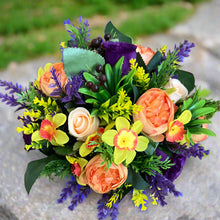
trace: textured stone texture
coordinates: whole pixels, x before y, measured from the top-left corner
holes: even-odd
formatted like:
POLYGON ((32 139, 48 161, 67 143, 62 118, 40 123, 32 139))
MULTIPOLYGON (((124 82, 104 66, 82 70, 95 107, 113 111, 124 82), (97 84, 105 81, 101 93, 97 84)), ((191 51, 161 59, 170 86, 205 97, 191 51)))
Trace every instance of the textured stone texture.
MULTIPOLYGON (((23 178, 28 161, 38 159, 43 156, 37 152, 32 152, 28 153, 23 150, 23 142, 21 136, 17 134, 16 128, 19 124, 12 109, 2 104, 0 106, 0 154, 1 168, 0 191, 0 220, 16 219, 25 220, 66 220, 73 219, 77 220, 92 219, 96 219, 97 212, 96 203, 100 196, 92 192, 87 200, 81 204, 72 212, 68 210, 69 200, 59 206, 56 201, 66 181, 59 181, 55 183, 43 178, 38 180, 33 187, 29 197, 25 191, 23 183, 23 178)), ((117 219, 145 220, 143 219, 156 220, 160 219, 167 220, 215 220, 220 219, 220 174, 219 170, 220 164, 220 137, 219 133, 220 125, 220 114, 217 113, 210 128, 217 134, 216 138, 210 138, 204 142, 204 146, 211 150, 211 154, 201 161, 198 159, 192 159, 188 160, 181 175, 175 182, 177 189, 183 193, 183 197, 177 198, 170 196, 167 199, 168 206, 162 207, 149 205, 148 211, 144 213, 133 207, 130 194, 120 203, 119 209, 120 213, 117 219)), ((198 9, 194 16, 185 23, 181 24, 164 34, 160 34, 140 39, 145 46, 150 46, 154 49, 159 48, 164 44, 168 44, 168 47, 172 49, 174 44, 178 43, 184 39, 188 39, 196 43, 196 47, 191 54, 190 58, 184 60, 184 69, 194 72, 197 79, 197 84, 202 85, 202 88, 208 88, 212 90, 212 98, 216 99, 220 97, 219 89, 220 83, 219 41, 220 31, 219 24, 220 4, 218 0, 203 4, 198 9)), ((55 58, 49 57, 45 57, 21 64, 11 63, 8 69, 0 73, 0 79, 10 80, 14 82, 18 82, 26 86, 28 82, 36 78, 38 68, 48 62, 53 62, 55 58)))

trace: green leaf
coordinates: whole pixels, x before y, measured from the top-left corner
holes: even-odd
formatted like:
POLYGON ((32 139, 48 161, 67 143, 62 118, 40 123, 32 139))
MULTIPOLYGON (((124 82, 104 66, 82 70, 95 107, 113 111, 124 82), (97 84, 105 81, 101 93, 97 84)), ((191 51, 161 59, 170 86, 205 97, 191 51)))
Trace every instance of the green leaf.
POLYGON ((144 61, 142 58, 142 57, 139 52, 138 54, 137 52, 136 57, 136 61, 138 64, 138 66, 143 67, 143 68, 145 71, 146 74, 148 72, 144 61))
POLYGON ((70 78, 72 74, 77 74, 82 71, 95 72, 95 69, 98 64, 102 65, 102 67, 105 63, 105 62, 104 58, 100 55, 92 51, 87 50, 80 48, 65 48, 63 51, 63 60, 65 72, 68 78, 70 78), (80 63, 79 61, 80 59, 80 63))
POLYGON ((114 75, 112 68, 110 64, 106 64, 105 67, 105 73, 107 81, 106 80, 107 87, 110 91, 112 95, 114 91, 114 83, 112 79, 113 79, 113 75, 114 75))
POLYGON ((30 191, 37 178, 41 175, 40 174, 44 168, 50 161, 58 159, 58 157, 54 154, 50 156, 42 159, 37 160, 30 162, 29 163, 26 170, 24 178, 25 188, 28 194, 29 194, 30 191))
POLYGON ((161 62, 162 62, 162 58, 163 58, 161 53, 158 51, 157 51, 146 67, 146 72, 150 72, 156 69, 161 62))
POLYGON ((137 103, 136 102, 139 96, 139 92, 138 88, 134 85, 132 84, 133 95, 134 95, 133 99, 133 103, 137 103))
POLYGON ((210 136, 216 136, 215 133, 208 129, 197 126, 198 127, 193 127, 189 128, 189 131, 193 134, 204 134, 210 136))
POLYGON ((205 104, 206 103, 205 100, 201 99, 203 100, 200 100, 193 105, 189 108, 187 109, 191 111, 195 109, 202 108, 205 104))
POLYGON ((195 119, 197 120, 189 121, 191 122, 186 125, 188 126, 192 126, 206 124, 210 124, 211 122, 211 121, 203 119, 195 119))
POLYGON ((130 184, 132 184, 133 187, 138 190, 144 190, 148 188, 149 186, 149 185, 143 178, 140 174, 136 172, 131 168, 129 166, 128 171, 128 176, 126 182, 130 184))
POLYGON ((195 79, 192 73, 186 71, 180 70, 176 70, 175 73, 176 76, 177 74, 178 79, 187 89, 189 93, 194 89, 195 85, 195 79))
POLYGON ((196 110, 192 112, 192 118, 197 118, 201 116, 203 116, 207 114, 211 113, 215 111, 215 109, 211 107, 202 107, 204 108, 196 109, 196 110))
POLYGON ((98 100, 94 99, 90 98, 92 99, 86 99, 86 101, 85 102, 90 104, 94 104, 98 102, 96 101, 98 100))
POLYGON ((65 145, 65 147, 55 147, 53 148, 58 155, 66 156, 67 155, 72 155, 73 153, 73 146, 70 145, 68 146, 65 145))
POLYGON ((90 73, 84 72, 83 75, 85 79, 87 82, 90 81, 95 84, 99 84, 99 80, 94 77, 96 76, 94 76, 90 73))
POLYGON ((116 85, 121 78, 122 74, 122 69, 124 58, 124 56, 122 56, 117 62, 114 66, 113 68, 114 76, 113 74, 114 80, 114 84, 116 85))
POLYGON ((159 144, 159 142, 153 142, 150 138, 149 141, 147 149, 144 151, 146 155, 150 156, 154 153, 157 148, 159 144))
POLYGON ((187 100, 183 102, 184 109, 182 110, 187 110, 193 102, 194 101, 190 98, 188 99, 187 100))
POLYGON ((105 29, 105 34, 107 33, 112 34, 110 35, 114 38, 118 38, 120 41, 124 42, 132 44, 130 43, 132 43, 132 39, 129 37, 123 34, 113 25, 111 21, 109 21, 106 26, 105 29))

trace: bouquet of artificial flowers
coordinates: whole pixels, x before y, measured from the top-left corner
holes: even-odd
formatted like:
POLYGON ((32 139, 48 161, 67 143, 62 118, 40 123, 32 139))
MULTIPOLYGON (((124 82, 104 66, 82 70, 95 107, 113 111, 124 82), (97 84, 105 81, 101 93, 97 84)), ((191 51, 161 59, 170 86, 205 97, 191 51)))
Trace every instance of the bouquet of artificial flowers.
POLYGON ((194 46, 192 42, 185 41, 181 44, 168 51, 165 45, 159 51, 153 51, 148 47, 132 44, 132 39, 121 33, 110 21, 105 28, 104 38, 98 37, 89 41, 89 23, 80 19, 79 27, 74 26, 69 20, 63 22, 71 38, 68 42, 59 42, 63 61, 53 64, 49 63, 39 69, 36 81, 30 83, 28 89, 16 84, 0 80, 0 85, 8 90, 8 94, 0 94, 1 101, 20 110, 25 109, 19 119, 23 125, 16 130, 23 135, 26 151, 38 150, 46 156, 42 159, 36 160, 29 163, 25 174, 25 187, 28 193, 38 177, 46 176, 51 179, 69 177, 70 179, 60 195, 58 203, 64 202, 68 197, 72 197, 71 202, 68 208, 72 210, 88 196, 91 190, 103 195, 98 202, 98 218, 103 219, 109 215, 115 220, 118 213, 118 205, 127 193, 132 193, 133 204, 143 211, 147 209, 148 203, 166 205, 165 198, 170 192, 177 196, 182 194, 177 191, 173 182, 180 174, 187 158, 194 157, 201 159, 210 153, 199 143, 208 137, 216 135, 207 128, 211 122, 210 118, 219 110, 220 102, 203 98, 200 88, 195 88, 195 80, 192 73, 182 70, 181 64, 194 46))

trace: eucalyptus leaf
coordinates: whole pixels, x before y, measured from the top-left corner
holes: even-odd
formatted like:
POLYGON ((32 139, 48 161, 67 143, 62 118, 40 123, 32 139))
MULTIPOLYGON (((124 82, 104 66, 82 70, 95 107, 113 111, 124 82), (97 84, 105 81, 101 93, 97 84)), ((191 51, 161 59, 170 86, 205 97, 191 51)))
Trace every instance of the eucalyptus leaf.
POLYGON ((195 85, 195 79, 192 73, 186 71, 180 70, 176 70, 175 73, 176 76, 177 74, 178 79, 187 89, 189 93, 194 89, 195 85))
POLYGON ((129 43, 131 44, 132 43, 132 39, 129 37, 120 32, 112 23, 113 22, 109 21, 106 26, 105 29, 105 34, 107 33, 112 34, 110 35, 114 38, 118 38, 120 40, 118 41, 129 43))
POLYGON ((102 67, 105 63, 105 62, 104 58, 100 55, 92 51, 87 50, 80 48, 65 48, 63 51, 63 57, 64 69, 66 74, 68 78, 71 78, 72 73, 73 74, 77 74, 82 71, 93 72, 91 73, 95 72, 95 69, 97 65, 102 65, 102 67), (79 61, 80 59, 80 63, 79 61))
POLYGON ((72 155, 73 153, 73 146, 69 145, 70 146, 60 147, 54 147, 54 151, 59 155, 65 156, 68 155, 72 155))
POLYGON ((151 71, 155 70, 162 61, 163 58, 161 53, 158 51, 157 51, 150 61, 146 67, 146 71, 147 70, 146 72, 153 72, 151 71))
POLYGON ((128 176, 126 182, 132 185, 135 189, 140 190, 144 190, 148 188, 149 186, 148 182, 146 182, 140 174, 136 172, 131 168, 129 166, 128 171, 128 176))
POLYGON ((150 138, 149 141, 147 149, 144 151, 146 155, 150 156, 154 153, 157 148, 159 144, 159 142, 153 142, 150 138))
POLYGON ((40 174, 46 165, 53 160, 57 160, 58 158, 58 156, 53 154, 54 155, 49 156, 45 158, 29 162, 27 167, 26 170, 25 174, 24 179, 25 188, 28 194, 29 194, 30 191, 37 178, 41 175, 40 174))

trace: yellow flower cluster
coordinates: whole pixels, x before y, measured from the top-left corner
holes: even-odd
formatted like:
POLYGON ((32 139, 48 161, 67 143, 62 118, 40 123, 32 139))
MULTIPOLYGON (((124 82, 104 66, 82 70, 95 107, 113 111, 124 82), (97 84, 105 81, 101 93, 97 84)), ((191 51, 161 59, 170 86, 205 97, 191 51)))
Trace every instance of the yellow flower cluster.
POLYGON ((45 100, 43 98, 39 99, 37 98, 39 97, 35 97, 34 102, 34 104, 36 104, 40 106, 44 107, 44 114, 46 115, 52 113, 54 111, 59 112, 59 109, 55 100, 53 102, 50 97, 49 97, 47 101, 43 101, 45 100))
POLYGON ((145 91, 146 91, 149 85, 150 78, 148 73, 145 73, 145 71, 143 67, 138 66, 138 64, 135 59, 132 58, 130 61, 130 68, 131 70, 136 69, 135 73, 134 74, 134 81, 136 86, 144 90, 145 91))
POLYGON ((113 113, 113 120, 119 116, 123 116, 127 118, 128 120, 131 113, 137 113, 141 111, 143 107, 135 104, 133 105, 131 100, 129 96, 127 96, 127 94, 125 90, 121 89, 120 91, 119 89, 118 96, 119 94, 117 102, 114 105, 110 106, 111 113, 112 111, 113 113))
POLYGON ((143 190, 138 190, 134 189, 133 192, 132 200, 134 201, 134 205, 137 207, 140 207, 141 209, 141 211, 146 211, 147 209, 147 203, 148 199, 147 195, 143 193, 143 190))

